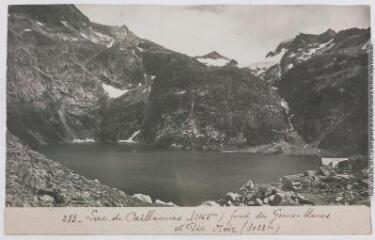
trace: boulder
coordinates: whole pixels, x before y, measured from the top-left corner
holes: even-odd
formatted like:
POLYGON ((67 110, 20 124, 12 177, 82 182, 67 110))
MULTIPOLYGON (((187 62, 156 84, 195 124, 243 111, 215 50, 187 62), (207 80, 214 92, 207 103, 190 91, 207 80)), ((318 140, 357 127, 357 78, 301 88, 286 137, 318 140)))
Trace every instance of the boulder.
POLYGON ((339 162, 337 165, 337 171, 341 173, 347 173, 352 172, 352 167, 349 161, 350 160, 344 160, 346 161, 339 162))
POLYGON ((281 181, 283 185, 282 186, 283 189, 286 190, 295 190, 295 182, 288 176, 284 176, 286 177, 283 177, 281 181))
POLYGON ((132 197, 140 200, 151 204, 153 203, 151 198, 150 196, 138 193, 139 194, 136 194, 132 195, 132 197))
POLYGON ((44 194, 46 195, 39 196, 39 200, 46 203, 54 203, 54 198, 52 196, 48 195, 44 194))
POLYGON ((263 202, 260 198, 256 198, 255 201, 255 205, 260 206, 264 205, 263 204, 263 202))
POLYGON ((312 183, 312 187, 315 187, 319 189, 324 189, 328 188, 328 184, 323 182, 319 180, 320 181, 315 181, 312 183))
POLYGON ((232 202, 229 200, 228 200, 225 205, 226 206, 232 206, 232 202))
POLYGON ((172 207, 178 206, 172 202, 165 202, 159 199, 156 199, 155 202, 156 205, 159 205, 172 207))
POLYGON ((351 167, 351 171, 354 173, 362 170, 368 168, 368 158, 361 155, 356 155, 354 156, 349 158, 349 162, 351 167))
POLYGON ((226 199, 231 201, 234 202, 235 202, 239 199, 240 195, 241 194, 230 192, 226 194, 226 199))
POLYGON ((280 194, 276 194, 274 195, 273 195, 268 198, 269 200, 269 204, 272 206, 276 206, 280 205, 280 204, 282 201, 282 196, 281 198, 280 194))
POLYGON ((160 205, 170 207, 176 207, 177 205, 172 202, 165 202, 161 200, 157 199, 156 198, 155 203, 156 205, 160 205))
POLYGON ((254 182, 250 179, 243 185, 242 185, 241 189, 244 188, 249 189, 253 189, 255 186, 254 182))
POLYGON ((268 188, 264 195, 265 197, 269 197, 269 196, 277 194, 278 190, 274 188, 268 188))
POLYGON ((324 166, 320 166, 319 169, 319 174, 324 176, 328 176, 336 174, 335 173, 334 169, 331 167, 323 165, 324 166))
POLYGON ((280 205, 285 206, 295 206, 299 205, 299 202, 297 197, 295 193, 291 191, 287 192, 283 192, 276 194, 280 196, 282 200, 280 204, 280 205))
POLYGON ((311 177, 315 177, 316 175, 316 171, 314 170, 307 170, 304 172, 305 176, 311 177))
POLYGON ((308 199, 304 196, 300 194, 296 194, 298 199, 298 202, 303 205, 307 204, 308 205, 315 205, 315 204, 312 200, 308 199))

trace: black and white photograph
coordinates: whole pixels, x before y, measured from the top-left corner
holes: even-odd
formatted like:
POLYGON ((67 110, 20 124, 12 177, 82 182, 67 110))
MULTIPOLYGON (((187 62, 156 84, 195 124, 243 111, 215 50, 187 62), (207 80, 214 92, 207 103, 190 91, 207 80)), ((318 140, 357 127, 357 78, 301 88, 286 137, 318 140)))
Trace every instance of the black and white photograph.
POLYGON ((371 141, 372 57, 370 5, 182 5, 134 4, 112 5, 90 4, 18 4, 8 6, 6 61, 6 151, 5 208, 66 207, 209 207, 342 206, 363 206, 370 208, 372 189, 371 141))

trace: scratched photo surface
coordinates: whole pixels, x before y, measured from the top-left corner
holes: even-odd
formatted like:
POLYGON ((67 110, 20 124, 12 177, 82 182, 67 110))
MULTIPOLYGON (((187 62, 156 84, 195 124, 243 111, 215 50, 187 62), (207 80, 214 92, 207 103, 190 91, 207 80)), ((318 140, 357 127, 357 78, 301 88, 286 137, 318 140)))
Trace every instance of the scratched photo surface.
MULTIPOLYGON (((159 207, 200 206, 215 207, 238 206, 300 206, 305 209, 292 216, 329 218, 331 214, 305 208, 318 205, 370 205, 369 176, 369 99, 370 25, 370 8, 366 6, 330 6, 316 5, 292 6, 209 5, 205 6, 119 5, 14 5, 8 7, 7 60, 6 207, 159 207)), ((119 214, 107 219, 150 219, 163 213, 148 210, 138 213, 119 214)), ((246 218, 246 210, 239 215, 228 211, 228 220, 246 218)), ((78 222, 79 216, 64 215, 66 222, 78 222)), ((90 212, 91 219, 104 220, 100 212, 90 212)), ((268 219, 292 215, 270 212, 268 219)), ((207 215, 196 212, 188 216, 206 219, 207 215)), ((254 229, 247 222, 242 229, 254 229)), ((258 211, 255 215, 262 219, 264 213, 258 211)), ((221 215, 210 215, 216 222, 221 215)), ((278 227, 264 227, 272 232, 278 227)))

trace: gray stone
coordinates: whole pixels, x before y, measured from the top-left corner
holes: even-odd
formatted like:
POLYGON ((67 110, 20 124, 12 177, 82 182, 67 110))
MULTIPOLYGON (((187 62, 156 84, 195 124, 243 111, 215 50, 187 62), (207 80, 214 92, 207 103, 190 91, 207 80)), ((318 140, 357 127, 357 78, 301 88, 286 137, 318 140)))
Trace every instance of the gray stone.
POLYGON ((280 205, 280 204, 282 201, 282 197, 278 194, 274 195, 273 195, 269 197, 269 204, 272 206, 276 206, 280 205))
POLYGON ((320 166, 319 169, 319 174, 325 176, 329 176, 334 174, 334 170, 331 167, 327 166, 320 166))
POLYGON ((307 170, 304 172, 305 176, 314 177, 316 176, 316 171, 312 170, 307 170))
POLYGON ((280 193, 279 193, 275 196, 280 196, 281 200, 282 199, 280 203, 279 204, 283 206, 294 206, 299 205, 299 202, 297 197, 295 193, 293 192, 282 192, 280 193))
POLYGON ((48 195, 41 195, 43 196, 39 196, 39 200, 42 201, 46 203, 52 203, 54 202, 54 198, 52 196, 48 195))
POLYGON ((295 190, 295 182, 288 176, 286 176, 282 178, 282 188, 286 190, 295 190))
POLYGON ((260 198, 256 198, 255 201, 255 205, 260 206, 264 205, 263 204, 262 200, 260 198))
POLYGON ((207 201, 203 203, 199 206, 206 207, 220 207, 220 206, 217 202, 213 201, 207 201))
POLYGON ((226 199, 231 201, 233 202, 237 201, 240 196, 238 193, 236 193, 230 192, 226 194, 226 199))
POLYGON ((253 189, 255 186, 254 182, 250 179, 240 188, 253 189))
POLYGON ((136 194, 132 195, 132 197, 140 200, 151 204, 153 203, 151 198, 150 196, 138 193, 139 194, 136 194))

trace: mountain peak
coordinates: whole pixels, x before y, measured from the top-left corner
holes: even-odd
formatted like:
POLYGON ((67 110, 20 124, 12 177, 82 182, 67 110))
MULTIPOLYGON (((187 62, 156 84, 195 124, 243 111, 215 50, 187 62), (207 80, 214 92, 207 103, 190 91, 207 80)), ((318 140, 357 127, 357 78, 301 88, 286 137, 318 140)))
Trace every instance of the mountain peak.
POLYGON ((336 31, 330 28, 324 33, 331 35, 332 36, 336 35, 336 31))
POLYGON ((238 64, 236 60, 232 59, 229 58, 222 55, 216 51, 214 51, 202 56, 198 56, 194 57, 196 60, 206 65, 206 66, 210 66, 221 67, 227 65, 236 65, 238 64))
POLYGON ((324 32, 320 34, 314 34, 300 33, 293 38, 289 40, 281 42, 274 51, 267 53, 266 58, 270 58, 279 55, 284 50, 289 50, 293 49, 294 50, 298 49, 303 48, 310 45, 317 45, 328 42, 329 41, 336 37, 336 31, 330 28, 324 32))
POLYGON ((216 51, 213 51, 205 55, 201 56, 199 56, 199 58, 203 58, 218 59, 223 59, 230 60, 229 58, 222 55, 216 51))

